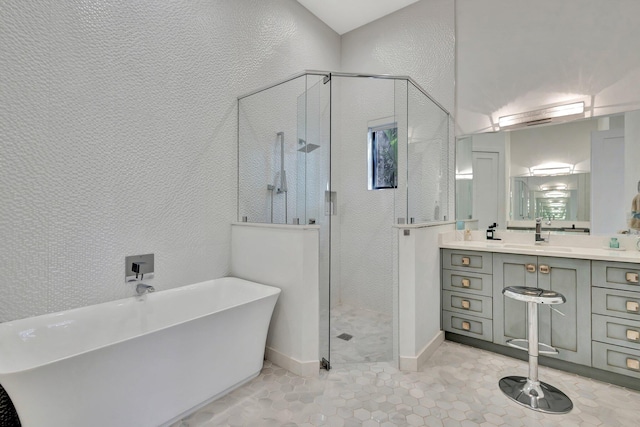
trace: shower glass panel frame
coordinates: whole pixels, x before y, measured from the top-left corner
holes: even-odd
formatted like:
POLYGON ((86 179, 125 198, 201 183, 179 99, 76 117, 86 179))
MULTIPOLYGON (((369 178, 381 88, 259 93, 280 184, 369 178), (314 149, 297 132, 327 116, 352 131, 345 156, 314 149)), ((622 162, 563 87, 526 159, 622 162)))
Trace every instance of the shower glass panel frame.
MULTIPOLYGON (((246 217, 248 222, 283 224, 315 224, 319 229, 319 277, 320 359, 326 368, 330 367, 334 337, 331 333, 331 311, 342 299, 348 299, 340 285, 344 271, 367 259, 385 260, 352 270, 352 277, 357 277, 364 270, 382 267, 380 275, 389 286, 381 298, 392 303, 392 352, 387 361, 399 362, 399 313, 398 232, 395 224, 412 223, 417 227, 448 219, 454 208, 454 143, 451 139, 453 125, 450 114, 410 77, 311 71, 305 71, 238 98, 238 174, 237 215, 238 221, 246 217), (367 190, 367 137, 369 129, 393 125, 397 128, 397 188, 367 190), (384 210, 385 214, 368 226, 368 241, 357 241, 364 234, 358 229, 372 217, 372 210, 384 210), (344 255, 350 251, 365 252, 374 247, 376 252, 360 253, 350 265, 344 255), (351 246, 345 245, 348 236, 355 243, 351 246)), ((368 291, 363 287, 359 292, 366 299, 368 291)))

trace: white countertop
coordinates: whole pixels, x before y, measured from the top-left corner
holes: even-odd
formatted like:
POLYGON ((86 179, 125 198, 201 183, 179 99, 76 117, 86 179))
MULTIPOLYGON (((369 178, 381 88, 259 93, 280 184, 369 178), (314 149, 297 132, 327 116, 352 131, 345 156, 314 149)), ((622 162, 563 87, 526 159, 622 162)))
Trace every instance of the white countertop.
POLYGON ((285 224, 263 223, 241 222, 232 222, 231 225, 234 226, 252 227, 263 228, 271 228, 287 230, 298 230, 317 229, 321 228, 319 224, 285 224))
POLYGON ((550 242, 536 245, 533 240, 535 236, 531 233, 523 233, 501 232, 496 235, 503 240, 485 240, 483 232, 472 232, 472 240, 464 241, 464 231, 451 231, 440 234, 440 248, 481 251, 499 253, 507 253, 531 255, 609 261, 640 263, 640 252, 636 248, 637 237, 622 236, 618 238, 622 249, 618 250, 608 249, 609 237, 597 236, 570 236, 550 235, 550 242))

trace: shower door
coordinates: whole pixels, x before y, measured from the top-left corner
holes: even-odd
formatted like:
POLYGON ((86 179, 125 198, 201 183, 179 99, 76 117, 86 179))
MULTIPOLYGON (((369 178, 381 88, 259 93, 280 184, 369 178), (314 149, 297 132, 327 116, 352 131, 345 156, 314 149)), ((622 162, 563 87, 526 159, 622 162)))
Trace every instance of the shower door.
POLYGON ((330 186, 330 150, 331 88, 327 75, 310 73, 305 76, 306 80, 306 90, 298 98, 298 127, 297 140, 298 172, 297 191, 300 196, 296 199, 304 202, 304 206, 299 205, 297 211, 301 216, 301 221, 318 227, 319 237, 319 359, 325 368, 330 368, 329 315, 329 304, 331 292, 329 277, 330 266, 329 257, 331 219, 325 201, 325 195, 330 186))

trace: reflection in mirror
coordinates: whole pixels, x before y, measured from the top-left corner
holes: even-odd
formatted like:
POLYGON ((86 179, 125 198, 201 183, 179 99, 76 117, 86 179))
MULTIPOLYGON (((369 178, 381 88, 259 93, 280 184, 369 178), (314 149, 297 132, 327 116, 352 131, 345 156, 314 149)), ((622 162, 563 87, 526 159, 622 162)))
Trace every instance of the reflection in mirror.
POLYGON ((456 140, 456 161, 455 182, 456 204, 456 220, 465 220, 472 219, 473 210, 472 209, 472 185, 473 181, 472 166, 472 137, 463 137, 456 140))
POLYGON ((517 220, 535 220, 538 216, 551 221, 590 221, 589 207, 590 199, 590 173, 580 173, 560 176, 543 176, 513 177, 511 181, 511 189, 512 193, 511 202, 512 219, 517 220))
POLYGON ((514 130, 463 136, 456 140, 456 220, 480 219, 480 228, 497 221, 500 229, 533 229, 535 217, 545 217, 543 228, 554 230, 591 230, 591 234, 636 233, 629 225, 633 216, 631 212, 631 201, 637 193, 637 184, 640 178, 640 110, 614 115, 514 130), (491 155, 497 160, 497 170, 474 168, 478 158, 491 155), (496 186, 480 185, 474 181, 490 182, 483 174, 492 173, 498 177, 496 186), (482 204, 495 205, 497 192, 498 212, 490 215, 497 218, 481 218, 490 210, 482 204), (500 206, 504 200, 504 209, 500 206))

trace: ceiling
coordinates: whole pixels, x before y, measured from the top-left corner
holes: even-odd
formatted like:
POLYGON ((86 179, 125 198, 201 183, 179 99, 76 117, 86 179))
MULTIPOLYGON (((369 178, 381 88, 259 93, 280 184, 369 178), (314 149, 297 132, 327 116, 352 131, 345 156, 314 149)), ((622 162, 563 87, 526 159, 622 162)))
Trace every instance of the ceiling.
POLYGON ((296 0, 340 35, 383 17, 418 1, 419 0, 296 0))

